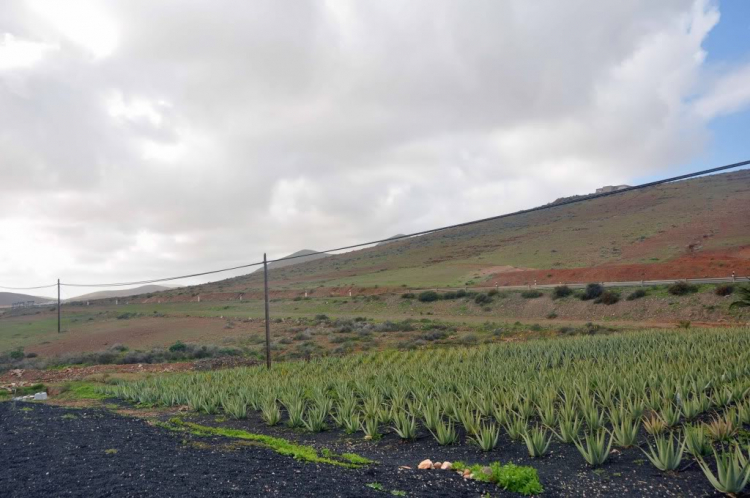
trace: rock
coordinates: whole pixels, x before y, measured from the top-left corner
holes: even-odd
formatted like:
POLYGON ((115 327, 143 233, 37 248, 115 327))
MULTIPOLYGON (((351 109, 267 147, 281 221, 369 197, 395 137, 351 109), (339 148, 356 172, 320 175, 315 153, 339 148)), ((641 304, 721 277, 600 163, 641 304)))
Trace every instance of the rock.
POLYGON ((433 464, 431 460, 427 459, 419 463, 418 468, 419 469, 431 469, 433 468, 433 464))
POLYGON ((443 470, 451 470, 452 468, 452 463, 448 461, 442 463, 441 468, 443 470))
POLYGON ((34 400, 38 401, 43 400, 47 400, 47 393, 45 392, 38 392, 40 393, 35 393, 34 398, 34 400))
POLYGON ((442 462, 434 462, 433 464, 433 468, 438 469, 440 469, 442 465, 442 462))
POLYGON ((471 476, 471 470, 467 469, 466 468, 463 472, 463 476, 467 478, 471 476))
POLYGON ((486 475, 491 476, 492 474, 492 469, 489 467, 483 467, 481 470, 482 473, 486 475))
POLYGON ((368 440, 372 440, 372 436, 370 435, 366 435, 364 438, 364 439, 370 441, 368 440))

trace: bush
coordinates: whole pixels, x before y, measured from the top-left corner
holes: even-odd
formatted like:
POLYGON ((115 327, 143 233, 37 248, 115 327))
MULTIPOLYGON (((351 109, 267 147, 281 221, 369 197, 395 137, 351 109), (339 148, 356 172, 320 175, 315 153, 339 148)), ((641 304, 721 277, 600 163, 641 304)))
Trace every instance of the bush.
POLYGON ((718 296, 726 296, 731 295, 734 291, 734 286, 730 285, 721 285, 716 287, 714 292, 718 296))
POLYGON ((554 319, 558 317, 557 313, 554 310, 547 315, 547 319, 554 319))
POLYGON ((499 294, 499 291, 496 289, 491 289, 487 294, 491 297, 493 297, 499 294))
POLYGON ((597 304, 602 304, 611 305, 617 303, 620 299, 618 294, 612 291, 604 291, 594 302, 597 304))
POLYGON ((14 350, 9 353, 9 357, 13 360, 20 360, 24 358, 25 356, 24 351, 22 347, 17 348, 19 349, 14 350))
POLYGON ((626 299, 629 301, 633 301, 644 297, 647 295, 646 291, 642 289, 639 289, 635 291, 628 295, 626 299))
POLYGON ((556 286, 553 291, 552 296, 553 299, 557 299, 564 298, 569 296, 574 292, 568 286, 562 285, 564 286, 556 286))
POLYGON ((673 284, 668 287, 668 292, 673 295, 677 296, 688 295, 686 294, 697 292, 698 288, 696 286, 692 285, 685 281, 680 281, 673 284))
POLYGON ((423 340, 430 341, 441 340, 447 338, 449 334, 444 330, 433 330, 421 336, 423 340))
POLYGON ((492 302, 492 298, 487 294, 481 293, 474 298, 475 303, 480 304, 487 304, 492 302))
POLYGON ((403 293, 401 296, 402 299, 413 299, 416 297, 414 293, 408 292, 407 293, 403 293))
POLYGON ((532 299, 542 297, 543 293, 537 290, 528 290, 521 293, 521 297, 525 299, 532 299))
POLYGON ((601 296, 604 290, 601 284, 593 283, 588 284, 581 297, 581 300, 590 300, 595 299, 601 296))
POLYGON ((179 352, 183 352, 187 350, 187 345, 181 342, 182 341, 178 341, 169 347, 169 351, 173 353, 179 352))
POLYGON ((440 297, 437 292, 433 291, 426 291, 419 294, 418 299, 421 302, 433 302, 439 300, 440 297))
POLYGON ((462 289, 461 289, 456 292, 456 298, 461 298, 466 297, 467 293, 466 290, 462 289))
POLYGON ((457 298, 457 293, 458 292, 450 291, 443 294, 442 299, 449 300, 453 300, 457 298))
POLYGON ((315 316, 315 320, 320 321, 329 321, 330 319, 327 315, 323 314, 319 314, 315 316))

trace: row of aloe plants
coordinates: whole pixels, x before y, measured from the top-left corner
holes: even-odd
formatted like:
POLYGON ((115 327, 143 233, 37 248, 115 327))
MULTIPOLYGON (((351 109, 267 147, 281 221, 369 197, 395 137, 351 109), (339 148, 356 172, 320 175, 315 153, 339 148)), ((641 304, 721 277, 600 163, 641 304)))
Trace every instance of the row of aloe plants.
POLYGON ((367 439, 377 439, 384 430, 392 430, 405 440, 414 440, 421 431, 428 432, 442 445, 468 442, 487 452, 497 447, 501 434, 526 446, 531 457, 545 456, 553 440, 574 445, 591 466, 603 465, 613 448, 639 446, 658 469, 674 472, 685 458, 695 458, 714 487, 725 493, 738 493, 750 478, 750 464, 738 443, 737 432, 750 423, 750 328, 676 332, 653 331, 453 349, 400 352, 391 351, 304 362, 277 364, 272 371, 257 367, 221 371, 166 375, 112 386, 110 394, 138 403, 188 407, 193 411, 211 414, 222 412, 239 420, 256 411, 270 425, 283 424, 317 432, 336 426, 350 434, 362 432, 367 439))

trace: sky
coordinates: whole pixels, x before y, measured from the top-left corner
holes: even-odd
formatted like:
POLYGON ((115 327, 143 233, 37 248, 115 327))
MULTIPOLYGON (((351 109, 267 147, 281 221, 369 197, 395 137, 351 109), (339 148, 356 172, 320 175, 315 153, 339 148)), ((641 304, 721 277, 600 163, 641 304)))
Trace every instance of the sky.
MULTIPOLYGON (((88 283, 132 281, 204 271, 280 257, 303 248, 320 250, 523 209, 611 184, 632 184, 750 158, 750 2, 695 0, 554 1, 416 0, 202 2, 186 0, 6 0, 0 3, 0 286, 36 286, 55 282, 88 283)), ((93 290, 67 288, 64 298, 93 290)))

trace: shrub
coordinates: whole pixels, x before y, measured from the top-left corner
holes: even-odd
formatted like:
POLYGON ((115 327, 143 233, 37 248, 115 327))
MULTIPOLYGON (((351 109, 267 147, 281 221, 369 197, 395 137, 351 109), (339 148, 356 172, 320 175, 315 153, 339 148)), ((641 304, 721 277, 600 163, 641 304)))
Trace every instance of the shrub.
POLYGON ((439 300, 440 297, 437 292, 433 291, 426 291, 419 294, 418 299, 421 302, 433 302, 439 300))
POLYGON ((597 304, 602 304, 611 305, 617 303, 619 300, 619 295, 612 291, 604 291, 594 302, 597 304))
POLYGON ((633 301, 644 297, 647 295, 646 291, 642 289, 638 289, 629 294, 626 299, 629 301, 633 301))
POLYGON ((467 293, 464 289, 461 289, 456 292, 456 298, 461 298, 466 297, 467 293))
POLYGON ((686 294, 697 292, 698 288, 696 286, 692 285, 685 281, 676 282, 668 287, 668 292, 673 295, 677 296, 688 295, 686 294))
POLYGON ((556 286, 553 291, 552 296, 553 299, 557 299, 564 298, 569 296, 574 292, 568 286, 562 285, 564 286, 556 286))
POLYGON ((315 316, 315 320, 320 321, 329 321, 330 319, 327 315, 323 314, 319 314, 315 316))
POLYGON ((492 298, 487 294, 481 293, 474 298, 475 303, 480 304, 487 304, 491 302, 492 302, 492 298))
POLYGON ((19 349, 14 350, 9 353, 9 357, 13 360, 19 360, 24 358, 25 356, 24 351, 22 347, 17 348, 19 349))
POLYGON ((402 299, 413 299, 416 297, 414 293, 408 292, 407 293, 403 293, 401 296, 402 299))
POLYGON ((718 296, 726 296, 731 295, 734 291, 734 286, 730 285, 721 285, 716 287, 714 292, 718 296))
POLYGON ((493 297, 499 294, 499 291, 496 289, 492 289, 488 293, 487 292, 488 296, 493 297))
POLYGON ((173 353, 178 352, 183 352, 187 350, 187 345, 181 342, 182 341, 178 341, 169 347, 169 351, 173 353))
POLYGON ((524 299, 532 299, 542 297, 543 293, 537 290, 528 290, 522 292, 521 295, 524 299))
POLYGON ((544 491, 535 468, 528 466, 520 466, 510 463, 502 466, 496 462, 490 465, 493 479, 500 487, 508 491, 517 493, 528 496, 541 494, 544 491))
POLYGON ((557 313, 554 311, 553 311, 549 313, 546 318, 549 319, 554 319, 558 317, 557 313))
POLYGON ((604 291, 603 287, 599 284, 595 283, 588 284, 581 297, 581 300, 590 300, 595 299, 601 296, 604 291))
POLYGON ((452 291, 450 291, 443 294, 442 298, 446 300, 453 300, 457 298, 457 293, 452 291))

